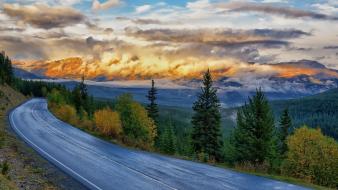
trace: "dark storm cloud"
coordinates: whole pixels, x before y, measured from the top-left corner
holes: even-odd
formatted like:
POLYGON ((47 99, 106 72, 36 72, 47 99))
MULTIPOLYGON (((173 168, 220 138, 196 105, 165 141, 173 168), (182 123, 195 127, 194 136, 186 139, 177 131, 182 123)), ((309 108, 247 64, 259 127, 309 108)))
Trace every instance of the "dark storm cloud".
POLYGON ((321 20, 338 20, 338 17, 315 12, 298 9, 287 7, 275 6, 271 4, 246 3, 240 2, 237 2, 233 3, 219 4, 218 7, 222 7, 228 9, 229 11, 236 12, 258 12, 275 15, 281 15, 285 17, 292 18, 309 18, 321 20))
POLYGON ((40 4, 22 6, 17 4, 3 4, 3 12, 10 17, 17 19, 17 21, 23 22, 37 28, 48 29, 57 28, 61 28, 77 24, 82 23, 88 24, 87 18, 83 14, 76 10, 72 8, 66 7, 51 7, 46 5, 40 4))

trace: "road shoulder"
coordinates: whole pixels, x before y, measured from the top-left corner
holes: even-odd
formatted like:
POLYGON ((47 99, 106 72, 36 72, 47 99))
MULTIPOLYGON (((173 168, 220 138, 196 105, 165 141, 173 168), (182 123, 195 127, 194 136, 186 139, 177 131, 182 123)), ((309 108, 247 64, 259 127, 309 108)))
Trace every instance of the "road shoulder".
POLYGON ((72 189, 77 190, 86 189, 84 186, 71 177, 64 173, 44 159, 17 136, 10 126, 8 120, 8 113, 14 108, 27 100, 24 96, 7 86, 0 86, 1 95, 0 98, 0 133, 2 137, 0 149, 0 163, 7 161, 9 168, 8 172, 4 175, 0 174, 0 185, 1 189, 72 189))

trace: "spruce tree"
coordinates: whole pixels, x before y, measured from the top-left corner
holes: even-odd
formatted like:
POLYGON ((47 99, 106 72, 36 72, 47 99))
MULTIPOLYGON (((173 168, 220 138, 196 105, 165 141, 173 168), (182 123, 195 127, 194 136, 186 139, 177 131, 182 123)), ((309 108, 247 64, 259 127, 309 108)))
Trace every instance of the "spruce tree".
POLYGON ((200 154, 205 154, 211 159, 221 160, 222 137, 221 132, 221 122, 220 105, 219 100, 217 96, 217 90, 213 87, 213 83, 211 74, 209 70, 204 74, 203 81, 203 86, 201 89, 202 92, 198 95, 198 99, 193 106, 194 114, 191 121, 193 125, 192 138, 192 145, 195 153, 200 154))
POLYGON ((287 145, 286 140, 289 133, 289 131, 292 126, 292 121, 290 116, 289 113, 288 109, 285 109, 282 114, 280 118, 280 123, 279 121, 280 129, 280 133, 279 131, 280 139, 280 151, 281 155, 284 155, 287 150, 287 145))
POLYGON ((249 98, 249 102, 239 109, 237 115, 237 127, 235 128, 234 139, 234 144, 236 151, 236 161, 241 162, 248 161, 254 164, 262 164, 265 160, 270 161, 275 152, 274 129, 274 118, 267 99, 261 89, 258 89, 253 97, 249 98))
POLYGON ((166 126, 160 137, 160 148, 162 151, 163 152, 169 154, 175 154, 176 150, 176 139, 172 124, 169 122, 168 126, 166 126))
POLYGON ((81 118, 84 116, 84 111, 86 111, 88 115, 90 111, 90 106, 89 104, 90 102, 87 90, 87 87, 84 81, 84 77, 82 77, 82 79, 80 83, 73 89, 72 94, 73 98, 73 102, 77 111, 81 118))
POLYGON ((80 85, 79 83, 79 88, 82 100, 87 100, 88 96, 87 87, 85 83, 85 79, 84 76, 82 76, 81 81, 80 85))
POLYGON ((154 80, 151 80, 152 84, 150 90, 148 91, 148 95, 146 96, 150 102, 147 106, 148 116, 153 119, 156 125, 158 125, 158 106, 156 102, 157 89, 155 88, 155 84, 154 80))
POLYGON ((5 83, 9 85, 11 85, 14 79, 14 76, 12 66, 11 60, 5 54, 5 52, 1 52, 0 55, 0 84, 4 84, 5 83))

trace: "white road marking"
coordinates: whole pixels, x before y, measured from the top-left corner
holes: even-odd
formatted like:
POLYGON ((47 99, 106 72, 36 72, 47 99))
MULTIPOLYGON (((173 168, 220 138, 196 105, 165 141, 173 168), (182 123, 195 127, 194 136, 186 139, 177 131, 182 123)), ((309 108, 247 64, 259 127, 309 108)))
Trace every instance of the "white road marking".
POLYGON ((89 180, 79 174, 64 164, 59 161, 55 158, 46 152, 41 148, 26 137, 15 125, 14 118, 13 120, 13 115, 16 110, 15 108, 10 114, 10 121, 12 125, 11 125, 21 137, 25 139, 25 141, 32 145, 34 147, 41 152, 51 159, 56 162, 69 171, 83 180, 89 184, 93 187, 98 190, 103 190, 103 189, 99 187, 89 180))
MULTIPOLYGON (((72 142, 78 145, 77 146, 83 149, 93 153, 104 159, 105 159, 126 168, 147 178, 165 186, 170 189, 175 190, 179 190, 175 188, 155 178, 136 169, 130 167, 124 164, 112 159, 101 154, 89 148, 85 147, 74 141, 72 142)), ((51 130, 56 131, 62 136, 63 136, 64 140, 69 142, 72 143, 71 141, 67 140, 68 139, 64 134, 63 132, 56 128, 52 125, 40 117, 42 122, 51 127, 51 130)), ((35 117, 39 117, 35 110, 32 109, 31 112, 34 118, 35 117)), ((33 106, 36 107, 36 105, 33 106)))

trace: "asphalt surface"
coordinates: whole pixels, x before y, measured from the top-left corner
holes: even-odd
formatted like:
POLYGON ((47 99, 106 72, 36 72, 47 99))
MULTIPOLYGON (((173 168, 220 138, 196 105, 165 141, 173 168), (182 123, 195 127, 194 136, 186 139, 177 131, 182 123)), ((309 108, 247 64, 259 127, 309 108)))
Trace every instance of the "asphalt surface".
POLYGON ((46 99, 32 99, 12 111, 9 116, 11 126, 18 135, 35 150, 48 160, 64 171, 78 180, 90 189, 100 189, 135 190, 144 189, 149 190, 156 189, 167 189, 171 190, 180 189, 198 189, 205 190, 218 189, 241 190, 257 189, 258 190, 302 190, 307 188, 252 175, 244 174, 207 165, 168 157, 156 154, 127 149, 101 140, 57 119, 48 111, 46 99))

